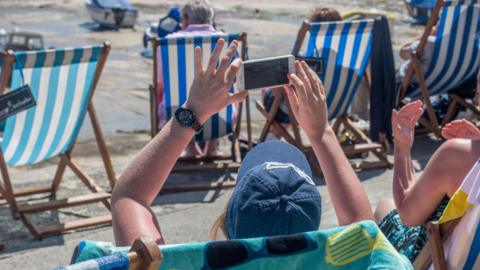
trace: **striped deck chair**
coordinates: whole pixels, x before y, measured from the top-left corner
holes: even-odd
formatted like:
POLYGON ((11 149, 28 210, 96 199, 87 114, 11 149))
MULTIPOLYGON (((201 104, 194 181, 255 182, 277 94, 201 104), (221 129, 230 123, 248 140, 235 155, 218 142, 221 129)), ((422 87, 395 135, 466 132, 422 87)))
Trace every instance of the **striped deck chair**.
POLYGON ((110 215, 79 220, 43 227, 37 227, 31 221, 28 215, 45 211, 97 202, 101 202, 109 209, 110 194, 103 191, 82 169, 71 157, 77 136, 87 113, 90 117, 96 139, 112 188, 116 180, 113 169, 92 101, 92 97, 111 46, 106 43, 101 46, 21 52, 8 51, 6 59, 0 93, 6 92, 6 78, 11 77, 11 90, 16 89, 25 84, 29 85, 37 103, 35 107, 7 119, 6 125, 1 143, 0 162, 3 184, 0 181, 0 191, 2 196, 9 204, 14 218, 20 218, 35 238, 40 239, 43 235, 90 226, 111 223, 110 215), (34 165, 55 157, 61 157, 51 186, 42 188, 32 188, 14 191, 7 166, 34 165), (16 197, 42 193, 50 193, 55 196, 67 165, 92 192, 92 194, 32 204, 19 204, 16 197))
MULTIPOLYGON (((204 64, 208 61, 218 39, 223 38, 229 44, 234 40, 239 41, 239 53, 238 57, 245 58, 246 50, 246 33, 232 34, 209 36, 181 37, 158 39, 153 39, 154 64, 153 84, 150 88, 151 112, 151 136, 154 137, 160 130, 159 121, 157 115, 159 111, 166 116, 164 120, 168 120, 173 116, 176 109, 185 103, 194 77, 194 48, 198 46, 203 49, 204 64)), ((201 142, 222 137, 231 134, 232 147, 230 155, 224 156, 200 158, 180 158, 173 171, 216 170, 238 170, 240 158, 238 139, 241 125, 243 102, 237 106, 237 118, 234 117, 234 106, 230 105, 211 117, 204 125, 203 129, 195 138, 196 142, 201 142)), ((197 185, 186 185, 184 189, 204 189, 217 188, 216 184, 207 186, 197 183, 197 185)), ((251 132, 248 96, 246 102, 248 136, 251 146, 251 132)), ((234 184, 224 182, 222 186, 234 184)), ((224 46, 224 54, 229 46, 224 46)), ((182 189, 178 186, 174 191, 182 189)))
POLYGON ((474 166, 464 180, 460 187, 452 197, 438 222, 430 222, 427 226, 429 235, 429 239, 427 244, 414 262, 415 269, 421 270, 431 268, 431 264, 436 269, 444 270, 449 269, 480 269, 480 160, 474 166))
MULTIPOLYGON (((354 20, 350 21, 311 23, 305 21, 299 30, 292 54, 296 56, 313 57, 323 62, 323 73, 319 74, 327 93, 327 100, 329 119, 335 121, 333 128, 337 133, 342 125, 359 139, 361 143, 343 148, 347 156, 371 152, 378 158, 378 162, 363 162, 351 164, 358 169, 370 169, 391 166, 380 144, 373 143, 364 133, 353 125, 346 115, 351 103, 362 80, 365 76, 365 72, 370 58, 372 34, 374 20, 354 20), (306 51, 300 52, 302 45, 308 33, 306 51)), ((256 105, 259 110, 267 119, 259 140, 264 141, 271 126, 274 125, 281 133, 284 138, 301 149, 307 149, 307 153, 311 153, 310 148, 304 146, 295 120, 290 110, 289 114, 292 124, 294 135, 292 136, 278 123, 274 119, 283 96, 283 91, 276 89, 275 98, 270 112, 266 111, 261 102, 257 101, 256 105)), ((313 169, 319 174, 318 162, 310 162, 313 169)), ((308 155, 310 160, 314 160, 313 155, 308 155)))
MULTIPOLYGON (((450 90, 460 87, 466 82, 475 78, 480 64, 479 44, 477 38, 480 31, 480 6, 478 0, 440 0, 434 9, 416 51, 411 53, 411 63, 401 86, 400 101, 406 97, 414 99, 423 98, 428 114, 429 120, 423 119, 419 122, 429 131, 434 132, 440 136, 440 130, 438 121, 429 98, 434 95, 445 94, 450 90), (431 64, 425 74, 420 70, 419 57, 423 52, 433 28, 437 24, 437 31, 431 64), (418 81, 418 88, 408 89, 414 75, 418 81)), ((443 126, 450 121, 458 105, 462 105, 480 116, 480 111, 470 102, 456 94, 451 94, 452 103, 442 124, 443 126)))

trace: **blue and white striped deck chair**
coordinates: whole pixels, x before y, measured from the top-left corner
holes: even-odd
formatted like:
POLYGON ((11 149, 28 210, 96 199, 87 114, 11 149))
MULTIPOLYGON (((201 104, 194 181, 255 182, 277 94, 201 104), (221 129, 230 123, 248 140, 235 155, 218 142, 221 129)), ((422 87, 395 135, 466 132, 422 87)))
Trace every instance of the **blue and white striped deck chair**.
MULTIPOLYGON (((480 63, 478 35, 480 31, 480 6, 478 0, 464 0, 448 1, 440 0, 437 4, 422 37, 420 44, 416 52, 412 52, 412 60, 407 75, 403 81, 400 98, 408 97, 414 99, 422 98, 426 104, 429 115, 431 127, 426 127, 435 132, 439 133, 438 122, 431 104, 428 100, 430 96, 447 93, 451 90, 460 87, 470 80, 475 79, 480 63), (435 24, 437 25, 437 30, 431 63, 427 71, 423 74, 419 66, 418 55, 421 55, 426 44, 427 39, 431 33, 432 29, 435 24), (408 89, 414 75, 418 78, 418 86, 412 89, 408 89)), ((480 115, 480 112, 473 106, 467 106, 465 99, 455 95, 454 104, 459 103, 480 115)), ((450 120, 447 116, 443 124, 450 120)))
MULTIPOLYGON (((21 52, 8 51, 4 70, 10 71, 3 78, 11 77, 11 89, 14 90, 28 83, 36 102, 36 106, 7 119, 5 129, 1 143, 0 164, 4 186, 0 183, 3 192, 2 196, 9 202, 14 217, 19 216, 33 235, 38 238, 47 233, 56 233, 72 229, 98 224, 103 224, 111 222, 109 215, 99 219, 98 217, 42 228, 38 228, 29 221, 28 214, 95 202, 102 202, 109 208, 109 194, 102 191, 100 187, 78 166, 70 156, 81 127, 88 112, 112 188, 115 178, 110 159, 91 100, 102 70, 111 46, 107 43, 100 46, 21 52), (33 165, 55 157, 60 157, 60 161, 51 187, 42 188, 31 188, 14 192, 8 171, 7 166, 33 165), (19 205, 16 200, 17 196, 28 195, 47 192, 55 194, 58 188, 67 165, 78 176, 93 193, 88 195, 73 197, 63 200, 56 200, 43 203, 19 205)), ((1 94, 8 89, 0 89, 1 94)))
MULTIPOLYGON (((362 152, 367 152, 371 151, 379 158, 380 162, 370 163, 363 163, 355 165, 360 169, 386 167, 390 165, 383 152, 381 145, 374 143, 351 123, 346 116, 351 103, 363 78, 370 59, 374 20, 355 20, 351 21, 343 21, 312 23, 305 21, 299 31, 292 55, 313 58, 318 58, 323 64, 323 72, 319 75, 326 90, 329 120, 335 119, 335 132, 342 124, 349 129, 362 141, 362 145, 356 145, 354 149, 344 149, 347 155, 362 152), (305 50, 302 51, 302 44, 306 38, 305 50)), ((295 136, 293 140, 299 147, 304 147, 295 125, 293 125, 295 136)), ((269 116, 273 116, 270 111, 269 116)))
MULTIPOLYGON (((194 47, 201 47, 203 52, 203 59, 205 64, 208 63, 211 53, 214 49, 217 41, 222 37, 229 44, 234 40, 239 41, 239 47, 237 57, 245 58, 246 33, 240 34, 231 34, 208 36, 193 36, 185 37, 165 38, 153 41, 154 57, 155 61, 154 66, 154 72, 153 85, 151 95, 151 101, 152 137, 156 135, 160 129, 157 114, 159 111, 164 117, 163 122, 168 121, 174 114, 176 109, 184 104, 187 99, 188 93, 194 78, 194 47)), ((222 137, 229 134, 233 134, 233 144, 235 144, 240 130, 241 111, 238 112, 238 116, 235 124, 234 107, 231 105, 211 117, 204 125, 203 129, 195 138, 196 141, 205 141, 222 137), (235 130, 232 129, 236 126, 235 130)), ((235 155, 234 147, 232 147, 232 155, 227 157, 222 157, 223 160, 227 159, 236 160, 235 155)), ((213 169, 205 164, 202 169, 213 169)), ((229 46, 224 46, 224 54, 229 46)), ((177 166, 176 169, 180 170, 181 166, 177 166)), ((235 91, 233 86, 230 91, 235 91)))
POLYGON ((358 21, 328 22, 307 24, 309 28, 305 52, 294 51, 294 55, 301 55, 307 57, 313 57, 322 59, 324 71, 320 76, 326 90, 329 119, 334 119, 345 115, 347 112, 359 86, 364 76, 370 57, 373 25, 375 20, 360 20, 358 21))

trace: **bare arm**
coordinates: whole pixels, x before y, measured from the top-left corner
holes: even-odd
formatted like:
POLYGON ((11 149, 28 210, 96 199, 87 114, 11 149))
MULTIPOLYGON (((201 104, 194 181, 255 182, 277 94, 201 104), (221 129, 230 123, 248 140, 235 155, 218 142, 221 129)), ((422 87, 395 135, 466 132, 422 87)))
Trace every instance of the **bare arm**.
POLYGON ((334 206, 338 221, 340 225, 346 225, 363 220, 374 219, 369 201, 365 191, 361 183, 345 155, 339 144, 335 134, 331 127, 327 127, 325 133, 321 139, 308 137, 311 142, 316 156, 320 163, 331 199, 334 206))
POLYGON ((297 62, 296 65, 297 75, 293 74, 289 76, 295 89, 286 86, 286 90, 294 115, 306 133, 311 143, 316 156, 319 161, 326 180, 328 190, 340 225, 346 225, 362 220, 373 219, 373 216, 368 198, 356 174, 344 154, 332 129, 328 124, 328 113, 326 105, 326 100, 325 91, 321 81, 313 71, 303 62, 301 64, 297 62))
POLYGON ((404 223, 409 226, 416 226, 424 224, 437 207, 440 202, 445 195, 452 195, 459 186, 466 175, 480 155, 480 149, 478 144, 470 140, 460 139, 450 140, 442 145, 434 154, 429 161, 422 174, 417 179, 410 152, 413 142, 415 125, 422 112, 422 103, 418 101, 404 106, 400 112, 394 111, 392 118, 395 142, 395 154, 393 188, 393 193, 396 207, 404 223))
POLYGON ((181 126, 175 121, 170 120, 161 131, 137 156, 124 172, 114 189, 112 199, 112 209, 114 233, 117 245, 121 246, 130 244, 137 238, 141 236, 146 235, 158 240, 159 244, 164 244, 159 225, 155 215, 150 207, 153 201, 161 190, 166 180, 176 161, 185 147, 186 147, 194 135, 194 131, 190 128, 186 128, 181 126))
POLYGON ((411 56, 411 49, 410 49, 412 42, 411 42, 402 46, 399 53, 400 57, 404 60, 410 60, 411 56))
MULTIPOLYGON (((157 219, 151 208, 151 204, 161 190, 167 178, 181 153, 195 134, 193 129, 181 126, 176 120, 170 120, 160 132, 137 156, 127 168, 118 181, 113 191, 112 198, 112 210, 113 224, 116 244, 120 246, 129 245, 137 238, 144 235, 154 238, 160 245, 164 242, 157 219)), ((225 42, 220 38, 206 69, 203 68, 200 48, 195 48, 195 77, 185 107, 191 109, 196 115, 198 122, 202 124, 212 115, 231 103, 236 103, 243 99, 247 93, 230 94, 228 90, 232 84, 241 61, 235 61, 230 66, 229 63, 237 48, 237 43, 233 42, 217 69, 216 64, 225 42)))

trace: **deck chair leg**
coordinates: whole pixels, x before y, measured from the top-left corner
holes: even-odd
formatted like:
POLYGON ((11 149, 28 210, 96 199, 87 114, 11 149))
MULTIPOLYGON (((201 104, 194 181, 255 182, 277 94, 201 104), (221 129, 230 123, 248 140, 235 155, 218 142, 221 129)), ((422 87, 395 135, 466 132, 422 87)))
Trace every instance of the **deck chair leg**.
POLYGON ((67 164, 64 159, 61 158, 60 162, 59 163, 53 180, 51 190, 52 195, 56 193, 58 190, 59 186, 64 174, 67 164))
POLYGON ((8 169, 3 155, 3 151, 4 150, 0 149, 0 168, 3 181, 3 186, 1 182, 0 183, 0 193, 10 206, 11 214, 14 219, 18 219, 18 206, 15 200, 15 197, 12 184, 11 183, 10 174, 9 176, 8 169))
POLYGON ((342 123, 343 125, 343 118, 341 117, 337 118, 336 118, 332 127, 332 129, 337 136, 341 125, 342 123))
POLYGON ((352 132, 357 138, 361 139, 362 142, 370 143, 372 141, 360 130, 345 116, 343 116, 343 121, 342 121, 346 129, 352 132))
POLYGON ((158 105, 157 104, 157 97, 155 88, 153 85, 149 85, 150 103, 150 114, 151 128, 150 132, 151 138, 155 137, 155 136, 158 132, 158 128, 157 109, 158 105))
POLYGON ((100 154, 102 158, 112 190, 115 184, 116 179, 113 167, 108 151, 98 120, 96 116, 96 112, 93 105, 93 102, 91 102, 88 111, 91 121, 98 147, 99 147, 100 154))
POLYGON ((32 223, 28 216, 22 213, 19 214, 21 222, 27 227, 27 228, 32 235, 36 240, 42 240, 43 238, 42 234, 40 232, 36 226, 32 223))
MULTIPOLYGON (((362 143, 372 145, 374 144, 371 140, 346 117, 343 117, 343 123, 346 129, 350 130, 356 137, 361 139, 362 143)), ((389 168, 391 168, 393 165, 388 159, 385 153, 385 151, 381 145, 378 145, 380 146, 376 148, 368 151, 366 152, 371 152, 373 155, 377 157, 379 161, 378 163, 378 167, 385 166, 389 168)), ((360 165, 361 169, 364 165, 360 165)))
MULTIPOLYGON (((92 192, 97 193, 103 192, 103 190, 81 169, 79 165, 75 163, 72 159, 65 155, 63 155, 62 158, 72 170, 92 192)), ((104 199, 106 200, 102 200, 102 203, 108 208, 106 209, 110 209, 110 203, 109 199, 104 199)))
MULTIPOLYGON (((275 121, 273 121, 272 124, 280 133, 281 136, 289 143, 293 145, 297 145, 296 144, 295 140, 282 125, 275 121)), ((268 117, 268 113, 264 107, 263 106, 261 102, 257 101, 256 104, 256 106, 259 112, 266 118, 268 117)))
POLYGON ((276 114, 277 114, 281 104, 283 95, 281 94, 280 89, 276 88, 273 91, 273 97, 274 99, 271 107, 269 112, 268 113, 267 117, 267 121, 264 126, 261 133, 260 137, 260 141, 263 142, 265 141, 269 131, 275 119, 276 114))
POLYGON ((429 118, 430 125, 431 131, 435 133, 438 137, 441 137, 440 129, 439 128, 439 124, 432 105, 429 94, 428 89, 425 82, 424 77, 420 69, 419 62, 418 58, 416 54, 412 54, 412 64, 414 67, 415 72, 417 76, 420 87, 423 97, 424 102, 426 106, 427 111, 429 118))
POLYGON ((289 102, 288 99, 286 99, 289 116, 290 122, 291 123, 294 135, 294 137, 296 144, 295 144, 299 149, 303 149, 304 147, 301 136, 300 131, 298 126, 298 122, 297 122, 292 110, 289 102))
POLYGON ((450 96, 452 99, 454 101, 465 107, 470 110, 475 114, 478 116, 480 116, 480 110, 474 105, 468 102, 463 98, 455 94, 451 94, 450 96))
POLYGON ((232 140, 231 151, 232 159, 236 162, 241 162, 241 154, 239 142, 239 138, 241 130, 242 118, 243 109, 243 105, 245 101, 243 101, 238 104, 237 109, 238 109, 237 114, 237 121, 235 124, 235 129, 232 135, 232 140))
POLYGON ((452 100, 451 104, 450 104, 444 119, 443 119, 442 123, 442 127, 449 123, 452 119, 453 121, 453 116, 457 108, 458 104, 456 100, 452 98, 452 100))
POLYGON ((432 259, 434 267, 434 269, 439 270, 447 270, 447 265, 445 260, 445 256, 443 248, 443 244, 442 237, 440 231, 439 224, 436 222, 431 222, 427 224, 427 228, 429 236, 430 240, 431 239, 430 243, 430 247, 432 254, 432 259))
POLYGON ((247 129, 248 145, 249 149, 252 149, 253 145, 252 133, 251 120, 250 100, 250 99, 249 95, 247 95, 245 103, 246 111, 247 129))

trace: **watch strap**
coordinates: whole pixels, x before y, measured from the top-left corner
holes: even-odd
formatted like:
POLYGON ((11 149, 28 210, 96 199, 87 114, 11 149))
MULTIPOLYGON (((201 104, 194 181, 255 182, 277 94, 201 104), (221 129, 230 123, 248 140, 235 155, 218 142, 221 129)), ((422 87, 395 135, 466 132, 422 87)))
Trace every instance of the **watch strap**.
POLYGON ((194 129, 197 134, 201 132, 203 128, 203 127, 195 118, 195 120, 191 127, 193 128, 191 129, 194 129))

